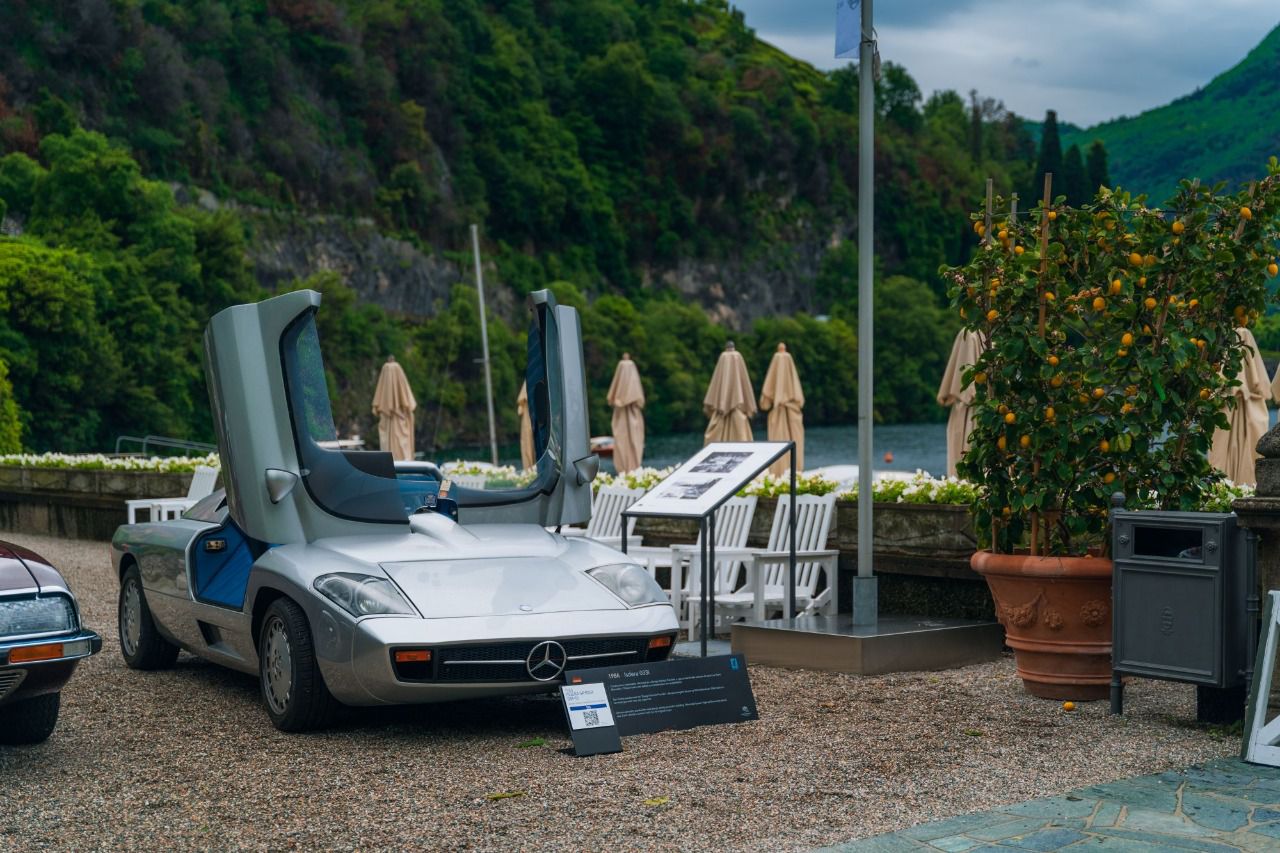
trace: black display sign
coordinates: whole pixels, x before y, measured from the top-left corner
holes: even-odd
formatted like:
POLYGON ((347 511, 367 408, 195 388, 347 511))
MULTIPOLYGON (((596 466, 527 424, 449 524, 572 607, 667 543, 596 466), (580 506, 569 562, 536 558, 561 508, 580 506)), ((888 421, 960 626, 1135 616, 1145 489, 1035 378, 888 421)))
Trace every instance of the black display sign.
POLYGON ((623 666, 573 670, 566 673, 566 685, 601 683, 605 685, 614 723, 623 736, 759 719, 743 655, 701 657, 623 666))
POLYGON ((620 752, 622 748, 619 732, 611 712, 610 703, 605 686, 599 682, 586 682, 580 679, 561 686, 561 695, 567 718, 576 755, 581 756, 620 752))

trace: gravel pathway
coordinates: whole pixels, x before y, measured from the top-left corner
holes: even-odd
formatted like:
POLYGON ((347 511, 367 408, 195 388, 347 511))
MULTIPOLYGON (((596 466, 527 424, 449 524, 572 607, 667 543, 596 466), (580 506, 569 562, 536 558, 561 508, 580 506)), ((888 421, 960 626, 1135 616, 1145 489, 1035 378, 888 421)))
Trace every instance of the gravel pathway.
POLYGON ((629 738, 622 754, 579 759, 560 752, 569 744, 557 701, 541 697, 362 711, 323 735, 289 736, 274 731, 261 707, 255 680, 183 655, 170 672, 144 673, 127 670, 119 656, 115 622, 115 587, 105 545, 5 533, 59 565, 80 599, 86 624, 104 634, 104 651, 82 667, 64 693, 60 725, 48 744, 0 750, 0 849, 386 848, 511 849, 793 849, 819 846, 1235 753, 1239 741, 1194 726, 1194 688, 1139 680, 1126 691, 1127 715, 1111 719, 1103 701, 1070 712, 1022 693, 1010 659, 949 672, 865 678, 752 667, 761 721, 629 738))

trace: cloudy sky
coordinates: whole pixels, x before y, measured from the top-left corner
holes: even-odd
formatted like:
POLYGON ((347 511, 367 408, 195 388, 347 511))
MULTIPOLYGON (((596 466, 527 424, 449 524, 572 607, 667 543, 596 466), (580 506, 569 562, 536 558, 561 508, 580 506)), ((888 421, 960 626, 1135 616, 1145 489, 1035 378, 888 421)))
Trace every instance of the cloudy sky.
MULTIPOLYGON (((977 90, 983 95, 998 98, 1019 114, 1037 119, 1049 108, 1057 109, 1061 120, 1086 126, 1117 116, 1135 114, 1193 91, 1242 59, 1280 20, 1280 3, 1271 0, 941 0, 876 0, 874 9, 882 59, 906 66, 926 97, 936 89, 977 90)), ((849 61, 833 59, 835 0, 731 0, 760 37, 792 54, 827 70, 849 61)))

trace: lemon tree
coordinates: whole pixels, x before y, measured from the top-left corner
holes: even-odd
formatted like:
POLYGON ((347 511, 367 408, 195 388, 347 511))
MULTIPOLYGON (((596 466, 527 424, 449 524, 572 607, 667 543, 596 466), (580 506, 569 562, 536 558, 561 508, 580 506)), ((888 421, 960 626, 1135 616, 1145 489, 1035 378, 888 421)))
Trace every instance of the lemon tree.
POLYGON ((983 355, 963 379, 975 386, 974 431, 958 472, 979 485, 973 508, 984 543, 1003 553, 1028 545, 1033 525, 1038 553, 1079 554, 1104 543, 1110 494, 1122 490, 1132 505, 1194 510, 1215 478, 1205 458, 1215 429, 1228 425, 1224 412, 1244 350, 1235 329, 1255 322, 1267 300, 1266 281, 1277 272, 1275 255, 1280 229, 1280 165, 1272 158, 1265 178, 1234 194, 1186 180, 1164 210, 1147 206, 1145 198, 1103 188, 1089 204, 1072 210, 1059 198, 1017 219, 973 215, 982 243, 967 266, 943 268, 953 306, 984 343, 983 355))

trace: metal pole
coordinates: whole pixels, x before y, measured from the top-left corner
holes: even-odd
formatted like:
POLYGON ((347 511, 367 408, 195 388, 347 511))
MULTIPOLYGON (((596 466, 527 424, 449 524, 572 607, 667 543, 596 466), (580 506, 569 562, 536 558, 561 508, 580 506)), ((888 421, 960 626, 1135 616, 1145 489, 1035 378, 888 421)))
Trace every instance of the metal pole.
MULTIPOLYGON (((790 472, 789 517, 789 553, 788 576, 788 595, 786 605, 786 615, 788 619, 794 618, 795 614, 794 610, 796 581, 796 521, 797 461, 796 444, 793 440, 789 450, 790 472)), ((825 543, 820 543, 819 548, 825 548, 825 543)))
POLYGON ((858 434, 859 482, 857 572, 859 577, 872 577, 872 488, 873 328, 873 278, 874 106, 875 98, 873 72, 874 54, 872 14, 872 0, 861 0, 861 33, 859 57, 859 167, 858 200, 858 434))
POLYGON ((700 520, 700 538, 701 542, 700 553, 700 565, 699 569, 701 573, 700 592, 698 604, 702 623, 700 632, 701 648, 701 657, 705 658, 707 654, 707 635, 706 631, 707 609, 706 570, 708 560, 707 523, 707 517, 703 516, 700 520))
POLYGON ((716 617, 715 606, 715 584, 717 579, 715 559, 716 514, 714 510, 708 518, 707 555, 707 566, 706 575, 708 582, 707 586, 708 612, 709 616, 704 639, 708 634, 714 640, 714 621, 716 617))
POLYGON ((471 229, 475 269, 476 284, 478 292, 481 335, 482 339, 483 360, 488 416, 489 432, 492 464, 498 465, 498 457, 494 405, 489 348, 488 344, 486 310, 477 225, 473 223, 471 229))

